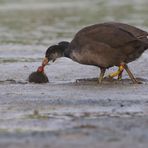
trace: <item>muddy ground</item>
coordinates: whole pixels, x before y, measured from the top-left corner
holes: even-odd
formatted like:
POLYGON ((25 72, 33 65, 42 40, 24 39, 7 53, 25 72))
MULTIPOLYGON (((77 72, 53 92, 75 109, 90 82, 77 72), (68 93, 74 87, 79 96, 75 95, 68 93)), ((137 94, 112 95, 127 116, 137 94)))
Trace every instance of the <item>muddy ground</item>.
MULTIPOLYGON (((41 147, 64 148, 83 147, 87 148, 94 147, 92 148, 104 147, 114 147, 146 148, 148 143, 148 95, 148 87, 147 66, 147 53, 145 53, 140 60, 137 61, 130 65, 135 74, 143 84, 133 85, 126 74, 123 76, 123 80, 119 82, 115 80, 111 82, 108 80, 104 80, 103 84, 99 85, 94 78, 98 75, 98 68, 89 66, 85 66, 75 63, 71 60, 62 58, 47 67, 46 70, 50 83, 44 84, 31 84, 27 82, 27 77, 32 70, 35 70, 40 63, 29 63, 15 64, 15 69, 12 63, 8 64, 0 65, 0 69, 4 69, 1 73, 0 92, 1 90, 0 103, 0 147, 7 148, 11 148, 26 147, 30 148, 41 147)), ((110 72, 117 68, 113 68, 110 72)))
MULTIPOLYGON (((38 84, 28 83, 27 79, 30 73, 36 70, 41 63, 45 50, 51 45, 63 40, 70 41, 78 30, 83 27, 91 24, 109 21, 118 21, 137 26, 148 31, 148 25, 147 16, 148 12, 147 5, 147 0, 135 0, 131 1, 127 0, 122 1, 114 0, 107 1, 105 0, 88 0, 84 1, 72 0, 56 0, 12 0, 0 0, 0 93, 0 148, 85 148, 147 148, 148 142, 148 55, 148 51, 143 54, 140 59, 128 65, 134 74, 144 84, 134 85, 124 71, 123 81, 114 80, 110 81, 106 78, 100 86, 96 80, 99 74, 99 70, 97 67, 81 65, 66 58, 62 58, 47 66, 45 70, 50 82, 46 84, 38 84)), ((118 69, 114 67, 107 71, 106 75, 118 69)))

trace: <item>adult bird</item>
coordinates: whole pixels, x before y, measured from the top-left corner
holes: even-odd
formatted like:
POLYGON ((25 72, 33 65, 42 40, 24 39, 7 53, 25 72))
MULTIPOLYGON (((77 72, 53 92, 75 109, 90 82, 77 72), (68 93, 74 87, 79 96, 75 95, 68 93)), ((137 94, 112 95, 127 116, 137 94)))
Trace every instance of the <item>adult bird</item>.
POLYGON ((105 73, 106 69, 114 66, 118 66, 119 67, 118 71, 115 72, 109 75, 110 79, 118 75, 118 79, 121 79, 124 68, 133 82, 134 83, 138 83, 138 82, 129 69, 127 65, 128 63, 133 61, 140 57, 145 50, 148 49, 148 32, 142 30, 133 26, 126 24, 115 22, 106 22, 108 23, 97 24, 86 27, 82 29, 78 32, 70 43, 65 41, 61 42, 56 45, 50 46, 47 50, 45 54, 45 57, 42 63, 43 66, 47 65, 50 60, 54 61, 58 58, 63 57, 67 57, 81 64, 92 65, 96 66, 100 68, 100 75, 98 79, 99 83, 101 83, 105 73))

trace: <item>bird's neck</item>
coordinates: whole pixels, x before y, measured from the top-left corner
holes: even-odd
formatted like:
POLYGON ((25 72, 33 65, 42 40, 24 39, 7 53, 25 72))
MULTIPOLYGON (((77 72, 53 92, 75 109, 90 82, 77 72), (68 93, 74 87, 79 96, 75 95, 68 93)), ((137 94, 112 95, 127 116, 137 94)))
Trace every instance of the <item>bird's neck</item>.
POLYGON ((70 57, 71 51, 69 49, 66 49, 63 53, 63 57, 72 58, 70 57))

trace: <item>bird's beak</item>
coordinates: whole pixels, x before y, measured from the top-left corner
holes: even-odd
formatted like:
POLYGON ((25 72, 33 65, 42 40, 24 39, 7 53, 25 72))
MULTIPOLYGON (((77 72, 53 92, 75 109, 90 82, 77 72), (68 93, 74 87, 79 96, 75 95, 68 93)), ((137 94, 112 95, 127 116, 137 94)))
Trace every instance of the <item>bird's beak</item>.
POLYGON ((47 57, 45 57, 42 62, 42 66, 46 66, 47 65, 49 61, 47 57))

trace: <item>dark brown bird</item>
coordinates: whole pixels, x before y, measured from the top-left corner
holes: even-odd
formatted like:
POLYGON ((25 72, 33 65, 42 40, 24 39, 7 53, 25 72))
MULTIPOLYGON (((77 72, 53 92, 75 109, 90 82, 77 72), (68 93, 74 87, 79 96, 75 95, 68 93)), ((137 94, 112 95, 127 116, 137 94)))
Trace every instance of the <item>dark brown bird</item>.
POLYGON ((118 66, 119 67, 118 71, 114 73, 109 75, 112 78, 116 76, 118 76, 118 80, 122 78, 122 73, 124 69, 126 70, 130 78, 132 79, 133 83, 138 83, 138 82, 133 75, 129 69, 127 65, 128 63, 133 61, 140 57, 145 50, 148 49, 148 32, 144 31, 133 26, 128 25, 126 24, 113 22, 109 22, 107 23, 97 24, 90 26, 84 28, 77 33, 74 38, 70 43, 68 42, 61 42, 57 45, 54 45, 48 48, 46 52, 45 57, 42 63, 43 66, 47 65, 48 62, 52 60, 53 61, 60 57, 67 57, 81 64, 92 65, 99 67, 101 71, 100 74, 99 79, 98 79, 100 84, 101 83, 105 73, 106 69, 114 66, 118 66))
POLYGON ((44 72, 44 66, 39 66, 41 67, 38 67, 37 71, 31 73, 28 78, 29 82, 38 83, 48 83, 49 82, 48 78, 44 72))

